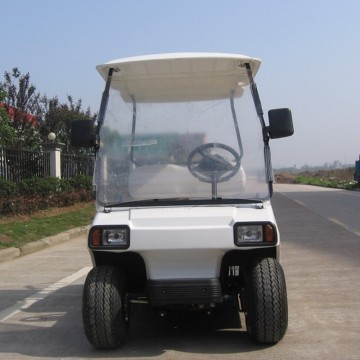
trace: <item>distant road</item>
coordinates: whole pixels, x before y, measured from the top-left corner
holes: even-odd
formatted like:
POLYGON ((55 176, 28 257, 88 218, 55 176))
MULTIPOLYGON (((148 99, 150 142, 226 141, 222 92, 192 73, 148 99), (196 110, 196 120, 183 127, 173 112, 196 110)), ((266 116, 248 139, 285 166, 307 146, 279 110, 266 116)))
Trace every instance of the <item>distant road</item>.
POLYGON ((274 186, 274 190, 281 193, 299 204, 339 225, 360 237, 360 191, 350 191, 337 189, 333 189, 306 185, 298 185, 276 184, 274 186))

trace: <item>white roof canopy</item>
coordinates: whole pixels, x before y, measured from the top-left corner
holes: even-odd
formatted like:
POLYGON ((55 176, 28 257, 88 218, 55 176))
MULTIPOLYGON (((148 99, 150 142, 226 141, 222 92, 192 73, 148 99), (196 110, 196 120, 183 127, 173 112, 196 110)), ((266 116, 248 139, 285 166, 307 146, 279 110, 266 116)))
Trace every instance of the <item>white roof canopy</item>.
POLYGON ((209 100, 227 98, 231 96, 241 96, 243 86, 249 84, 249 80, 243 64, 249 63, 254 77, 257 72, 261 63, 259 59, 233 54, 211 53, 173 53, 125 58, 112 61, 96 67, 106 81, 110 67, 114 69, 111 85, 112 89, 119 90, 124 100, 130 102, 134 100, 138 102, 161 102, 176 101, 209 100))

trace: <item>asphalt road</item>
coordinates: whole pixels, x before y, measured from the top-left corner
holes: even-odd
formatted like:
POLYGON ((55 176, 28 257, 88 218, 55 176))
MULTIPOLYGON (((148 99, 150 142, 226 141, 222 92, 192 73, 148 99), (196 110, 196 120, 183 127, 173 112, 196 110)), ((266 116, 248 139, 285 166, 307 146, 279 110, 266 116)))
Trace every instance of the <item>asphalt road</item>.
POLYGON ((236 314, 223 313, 216 317, 199 315, 161 318, 148 309, 137 310, 133 316, 128 342, 123 349, 106 352, 96 351, 88 343, 83 333, 81 318, 81 299, 82 285, 91 265, 84 236, 0 265, 0 359, 107 359, 120 358, 143 359, 151 358, 162 359, 323 359, 360 360, 360 259, 360 193, 331 190, 302 186, 276 185, 273 203, 275 214, 280 227, 282 244, 282 262, 287 280, 289 307, 289 328, 283 340, 274 346, 262 346, 254 344, 239 325, 236 314))
POLYGON ((274 186, 277 191, 282 193, 299 204, 304 206, 310 210, 329 219, 331 221, 354 233, 360 237, 360 191, 347 191, 338 189, 322 188, 314 186, 278 184, 274 186))

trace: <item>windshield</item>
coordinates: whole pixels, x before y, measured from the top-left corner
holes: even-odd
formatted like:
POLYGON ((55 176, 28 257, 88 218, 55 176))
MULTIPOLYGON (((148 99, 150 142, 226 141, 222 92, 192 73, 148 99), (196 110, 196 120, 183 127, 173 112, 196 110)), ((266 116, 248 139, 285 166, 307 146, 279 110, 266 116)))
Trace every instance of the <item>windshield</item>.
POLYGON ((241 97, 203 101, 137 103, 135 98, 123 100, 120 91, 111 89, 104 121, 100 131, 100 147, 96 160, 95 177, 98 206, 109 206, 142 201, 147 202, 166 200, 186 202, 202 200, 251 199, 263 200, 269 196, 264 161, 264 147, 260 122, 257 116, 249 87, 245 86, 241 97))

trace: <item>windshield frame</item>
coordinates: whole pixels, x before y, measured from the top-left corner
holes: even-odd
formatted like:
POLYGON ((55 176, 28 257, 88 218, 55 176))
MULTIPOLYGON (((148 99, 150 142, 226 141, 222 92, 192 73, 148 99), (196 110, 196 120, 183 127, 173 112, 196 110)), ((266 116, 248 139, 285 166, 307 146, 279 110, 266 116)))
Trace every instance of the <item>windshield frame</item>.
MULTIPOLYGON (((160 206, 188 205, 201 205, 220 204, 254 203, 261 202, 270 198, 272 194, 272 175, 270 151, 264 118, 259 95, 252 74, 250 63, 246 63, 240 66, 245 67, 248 78, 254 105, 260 123, 264 145, 264 163, 266 175, 266 179, 269 190, 267 195, 260 199, 254 198, 224 198, 214 196, 210 199, 193 199, 181 197, 176 197, 169 199, 147 199, 121 202, 111 201, 107 201, 97 198, 97 204, 101 207, 117 207, 160 206)), ((113 74, 119 71, 115 68, 109 68, 108 76, 102 98, 97 127, 97 133, 99 137, 103 126, 108 106, 109 94, 112 87, 113 74)), ((130 159, 135 165, 134 153, 136 137, 137 107, 136 99, 132 95, 132 123, 130 151, 130 159)), ((243 147, 242 140, 238 124, 237 116, 234 104, 234 94, 231 93, 229 100, 237 140, 240 152, 240 157, 243 157, 243 147)))

